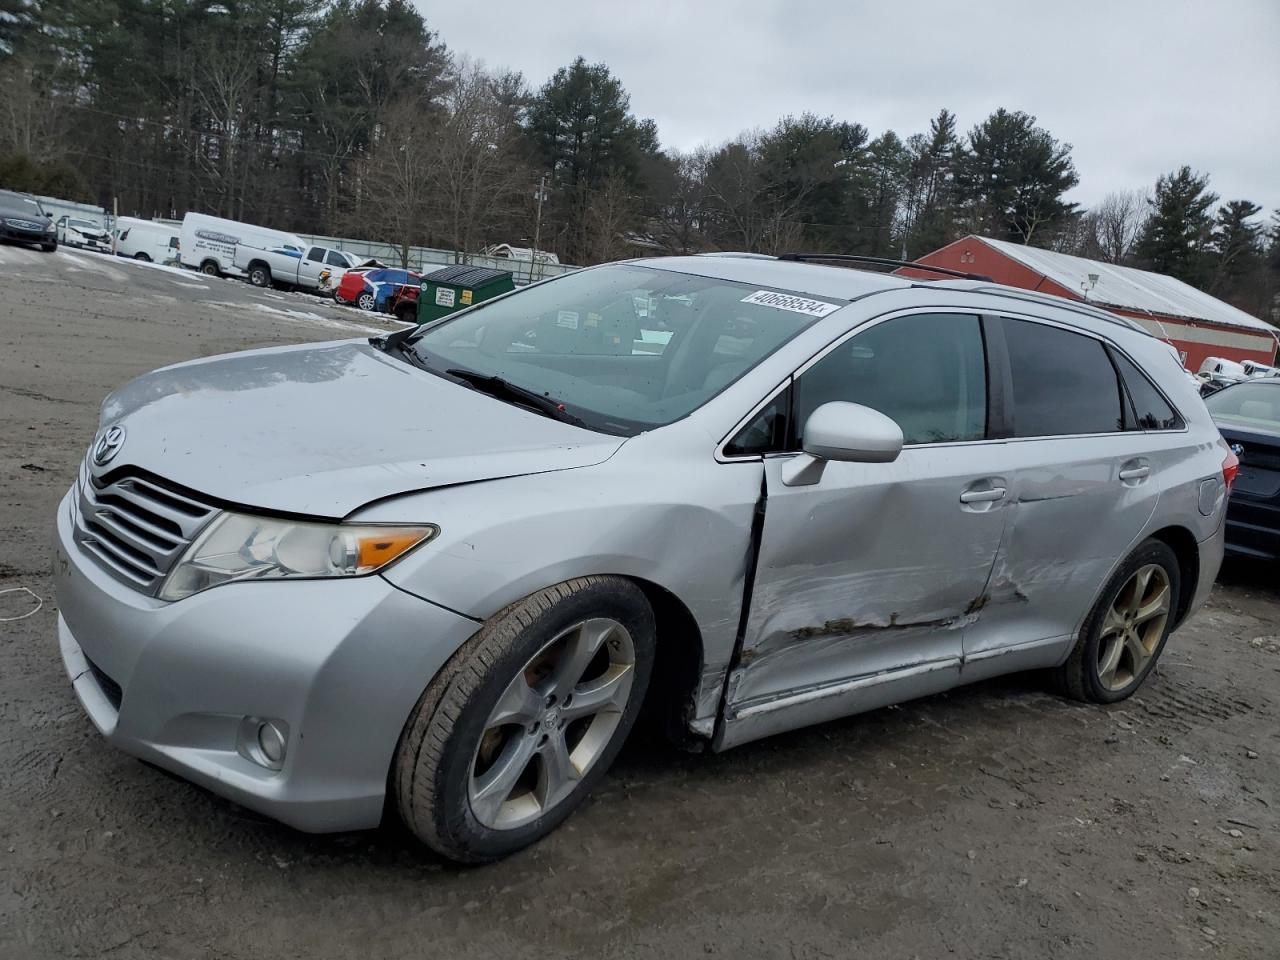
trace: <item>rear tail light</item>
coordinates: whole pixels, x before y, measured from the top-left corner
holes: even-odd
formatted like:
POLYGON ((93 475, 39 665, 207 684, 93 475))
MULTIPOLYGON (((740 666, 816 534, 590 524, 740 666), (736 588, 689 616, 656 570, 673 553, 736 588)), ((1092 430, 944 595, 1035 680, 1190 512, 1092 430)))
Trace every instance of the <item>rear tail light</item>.
POLYGON ((1226 455, 1222 464, 1222 475, 1226 493, 1229 495, 1239 474, 1240 462, 1234 451, 1223 440, 1223 445, 1226 449, 1226 455))

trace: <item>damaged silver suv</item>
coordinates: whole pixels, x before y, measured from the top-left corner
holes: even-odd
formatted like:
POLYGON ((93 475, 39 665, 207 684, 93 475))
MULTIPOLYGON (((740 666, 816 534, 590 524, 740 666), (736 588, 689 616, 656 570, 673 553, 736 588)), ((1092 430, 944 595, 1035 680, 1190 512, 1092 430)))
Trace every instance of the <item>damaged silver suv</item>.
POLYGON ((1151 671, 1171 631, 1203 602, 1222 559, 1224 504, 1237 464, 1168 347, 1120 317, 974 278, 924 281, 784 258, 726 256, 646 260, 582 270, 382 339, 258 350, 165 367, 111 394, 77 480, 56 512, 60 651, 82 705, 109 743, 307 832, 374 827, 389 807, 430 847, 461 862, 493 861, 546 835, 567 817, 605 773, 644 705, 676 735, 714 750, 1012 671, 1047 669, 1065 695, 1103 704, 1130 696, 1151 671))

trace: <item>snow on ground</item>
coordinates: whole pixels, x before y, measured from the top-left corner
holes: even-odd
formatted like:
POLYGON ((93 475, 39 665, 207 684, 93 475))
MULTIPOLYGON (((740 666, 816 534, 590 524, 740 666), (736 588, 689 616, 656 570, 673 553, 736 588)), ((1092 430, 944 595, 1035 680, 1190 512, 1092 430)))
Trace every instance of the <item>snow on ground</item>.
POLYGON ((103 276, 118 282, 126 282, 127 274, 110 264, 109 256, 102 254, 89 252, 73 251, 61 246, 54 256, 69 258, 75 262, 75 266, 67 266, 68 271, 83 270, 103 276))
POLYGON ((280 318, 322 326, 345 331, 357 331, 367 333, 371 335, 380 335, 386 332, 380 329, 350 322, 326 317, 308 311, 284 309, 261 303, 253 303, 252 308, 270 315, 274 318, 280 318))

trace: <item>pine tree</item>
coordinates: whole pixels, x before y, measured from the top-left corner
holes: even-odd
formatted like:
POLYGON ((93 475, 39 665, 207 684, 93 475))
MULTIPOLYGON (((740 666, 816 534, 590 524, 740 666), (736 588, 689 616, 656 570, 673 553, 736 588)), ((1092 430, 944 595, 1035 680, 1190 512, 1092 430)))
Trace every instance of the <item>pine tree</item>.
POLYGON ((1076 205, 1066 201, 1062 196, 1079 182, 1071 157, 1071 145, 1057 141, 1048 131, 1035 125, 1036 118, 1021 111, 1010 112, 1001 107, 969 132, 967 147, 958 164, 959 194, 970 230, 1026 244, 1032 243, 1045 228, 1059 224, 1076 213, 1076 205))
POLYGON ((1262 225, 1250 221, 1261 211, 1261 206, 1246 200, 1234 200, 1220 207, 1217 213, 1211 241, 1211 251, 1214 261, 1214 275, 1208 291, 1213 293, 1238 286, 1242 280, 1255 274, 1260 264, 1262 255, 1262 225))
POLYGON ((909 138, 906 146, 909 156, 909 164, 904 187, 902 254, 908 257, 920 256, 944 245, 952 239, 953 197, 955 182, 955 167, 960 147, 957 139, 955 115, 944 109, 931 121, 929 136, 917 134, 909 138))
POLYGON ((1136 249, 1136 259, 1141 267, 1169 275, 1203 289, 1211 277, 1212 263, 1208 251, 1213 229, 1213 219, 1209 212, 1219 198, 1208 190, 1209 176, 1195 174, 1188 165, 1158 178, 1153 195, 1150 200, 1151 214, 1136 249))
POLYGON ((569 255, 580 259, 588 256, 590 247, 599 245, 587 237, 588 213, 592 203, 592 193, 608 184, 610 210, 620 207, 616 202, 623 182, 635 189, 642 185, 642 169, 646 156, 657 151, 657 132, 651 121, 640 122, 630 113, 630 99, 621 83, 603 63, 589 64, 580 56, 571 65, 559 69, 534 98, 527 112, 528 133, 543 165, 550 170, 557 193, 553 216, 560 221, 562 233, 566 234, 569 255))

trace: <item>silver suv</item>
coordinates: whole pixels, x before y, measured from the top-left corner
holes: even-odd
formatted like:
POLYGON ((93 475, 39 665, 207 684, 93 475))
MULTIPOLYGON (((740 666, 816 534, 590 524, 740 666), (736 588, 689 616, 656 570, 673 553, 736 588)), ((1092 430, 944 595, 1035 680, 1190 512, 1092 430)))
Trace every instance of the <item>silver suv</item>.
POLYGON ((1046 669, 1064 695, 1104 704, 1130 696, 1152 669, 1171 631, 1204 601, 1219 567, 1233 457, 1168 347, 1117 316, 980 280, 924 281, 785 259, 723 256, 646 260, 582 270, 387 338, 258 350, 170 366, 121 387, 104 402, 98 434, 57 514, 58 633, 66 668, 85 710, 110 743, 304 831, 346 830, 377 825, 388 799, 415 834, 445 856, 471 863, 499 858, 551 832, 601 779, 644 705, 679 739, 714 750, 1012 671, 1046 669))

